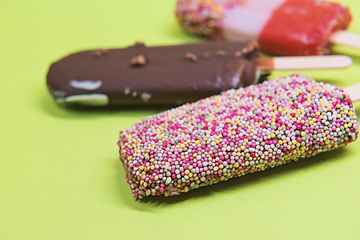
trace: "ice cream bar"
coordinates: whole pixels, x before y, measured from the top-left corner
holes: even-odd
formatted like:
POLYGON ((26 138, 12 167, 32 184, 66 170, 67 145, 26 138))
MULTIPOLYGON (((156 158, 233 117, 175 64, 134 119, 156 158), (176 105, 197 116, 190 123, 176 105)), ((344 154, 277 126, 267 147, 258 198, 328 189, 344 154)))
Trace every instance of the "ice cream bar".
POLYGON ((358 119, 350 96, 342 89, 333 85, 315 81, 305 76, 293 75, 230 91, 172 109, 149 117, 135 124, 129 129, 120 132, 119 149, 120 157, 125 169, 127 181, 130 186, 134 198, 141 198, 151 195, 160 195, 171 196, 194 189, 277 166, 328 151, 342 147, 356 140, 358 136, 358 119))
MULTIPOLYGON (((343 30, 347 28, 352 18, 348 8, 343 5, 331 2, 315 0, 178 0, 177 4, 176 15, 181 26, 188 31, 197 35, 215 39, 223 39, 234 40, 245 36, 257 40, 261 50, 270 54, 287 56, 294 55, 320 55, 329 53, 331 44, 330 41, 342 41, 331 37, 338 30, 343 30)), ((357 42, 355 38, 352 42, 357 42)), ((339 38, 343 39, 342 34, 339 38)), ((360 40, 360 36, 356 39, 360 40)))
POLYGON ((170 46, 152 47, 146 47, 142 44, 138 43, 131 47, 122 49, 99 50, 79 52, 66 57, 51 65, 47 77, 47 87, 58 104, 73 105, 103 106, 108 105, 152 105, 163 104, 172 105, 195 101, 221 92, 229 89, 243 87, 257 82, 261 74, 260 70, 287 69, 339 68, 351 66, 352 60, 345 56, 298 57, 258 58, 260 54, 254 42, 245 40, 234 42, 211 42, 170 46))
POLYGON ((147 47, 143 44, 138 43, 129 48, 78 52, 62 59, 52 64, 47 75, 47 85, 50 92, 57 102, 66 104, 99 105, 170 104, 178 104, 195 101, 221 92, 225 90, 253 84, 258 78, 256 68, 256 59, 261 55, 255 43, 251 41, 244 40, 233 42, 201 43, 153 47, 147 47))

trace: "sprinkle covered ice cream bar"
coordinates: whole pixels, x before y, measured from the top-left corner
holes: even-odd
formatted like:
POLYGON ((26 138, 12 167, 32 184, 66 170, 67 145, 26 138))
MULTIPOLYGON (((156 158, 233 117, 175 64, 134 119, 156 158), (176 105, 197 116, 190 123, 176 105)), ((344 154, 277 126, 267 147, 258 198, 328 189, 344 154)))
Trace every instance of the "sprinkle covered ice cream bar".
POLYGON ((266 169, 342 147, 356 140, 358 136, 358 118, 349 95, 342 89, 330 84, 316 82, 308 77, 300 75, 291 75, 248 87, 229 90, 221 94, 209 97, 191 104, 189 103, 162 113, 150 116, 126 130, 120 132, 119 146, 120 158, 125 168, 127 181, 131 188, 133 197, 139 199, 151 195, 173 196, 194 189, 266 169))

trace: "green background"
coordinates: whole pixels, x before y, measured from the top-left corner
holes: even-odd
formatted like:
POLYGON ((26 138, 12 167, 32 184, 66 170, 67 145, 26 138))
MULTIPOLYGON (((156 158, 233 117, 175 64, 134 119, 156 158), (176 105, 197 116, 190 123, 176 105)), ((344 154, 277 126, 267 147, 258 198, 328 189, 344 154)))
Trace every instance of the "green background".
MULTIPOLYGON (((126 182, 124 170, 118 158, 117 140, 119 131, 128 128, 134 123, 162 109, 92 109, 78 110, 61 108, 55 104, 47 91, 45 77, 50 63, 74 51, 104 47, 124 47, 138 40, 146 41, 147 45, 178 44, 202 40, 184 33, 178 26, 173 15, 175 1, 169 0, 109 0, 97 1, 73 0, 49 1, 44 0, 24 1, 12 1, 0 0, 0 99, 0 239, 215 239, 360 239, 360 177, 360 141, 341 149, 258 173, 252 174, 174 197, 149 197, 141 201, 132 200, 130 189, 126 182)), ((348 70, 299 71, 316 79, 344 87, 360 81, 360 51, 346 47, 336 46, 333 52, 347 54, 353 58, 354 64, 348 70)), ((350 5, 354 16, 350 31, 360 34, 360 2, 355 0, 342 1, 350 5)), ((273 77, 292 73, 274 71, 273 77)))

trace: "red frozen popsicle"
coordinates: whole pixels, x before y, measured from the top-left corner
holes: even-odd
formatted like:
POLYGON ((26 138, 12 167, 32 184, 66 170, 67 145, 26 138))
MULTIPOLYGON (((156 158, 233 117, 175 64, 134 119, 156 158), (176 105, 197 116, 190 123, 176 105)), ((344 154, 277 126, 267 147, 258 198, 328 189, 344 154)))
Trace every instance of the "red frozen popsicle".
POLYGON ((325 54, 329 52, 328 39, 332 33, 339 29, 346 29, 351 20, 351 16, 347 7, 334 3, 318 1, 300 0, 287 0, 277 9, 273 13, 271 17, 262 30, 258 38, 259 44, 264 51, 271 53, 282 55, 314 55, 325 54))
POLYGON ((347 28, 352 18, 348 7, 340 4, 331 2, 314 0, 178 0, 177 4, 176 15, 182 27, 191 32, 197 35, 215 39, 221 39, 234 40, 245 37, 256 39, 259 43, 261 50, 276 55, 319 55, 326 54, 330 52, 331 43, 338 43, 350 45, 360 48, 360 37, 343 31, 347 28))

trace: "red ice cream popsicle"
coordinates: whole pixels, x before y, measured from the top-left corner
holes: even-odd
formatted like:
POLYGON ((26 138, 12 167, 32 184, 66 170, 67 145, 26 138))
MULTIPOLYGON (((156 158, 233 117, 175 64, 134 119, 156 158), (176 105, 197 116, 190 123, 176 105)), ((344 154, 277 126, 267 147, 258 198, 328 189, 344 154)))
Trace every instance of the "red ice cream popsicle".
POLYGON ((261 50, 274 55, 320 55, 329 53, 332 43, 337 43, 354 46, 360 48, 360 37, 354 34, 344 31, 348 26, 352 18, 348 7, 337 3, 313 0, 178 0, 177 4, 176 15, 182 27, 188 31, 197 35, 215 39, 220 39, 233 40, 245 37, 256 39, 258 41, 261 50))

